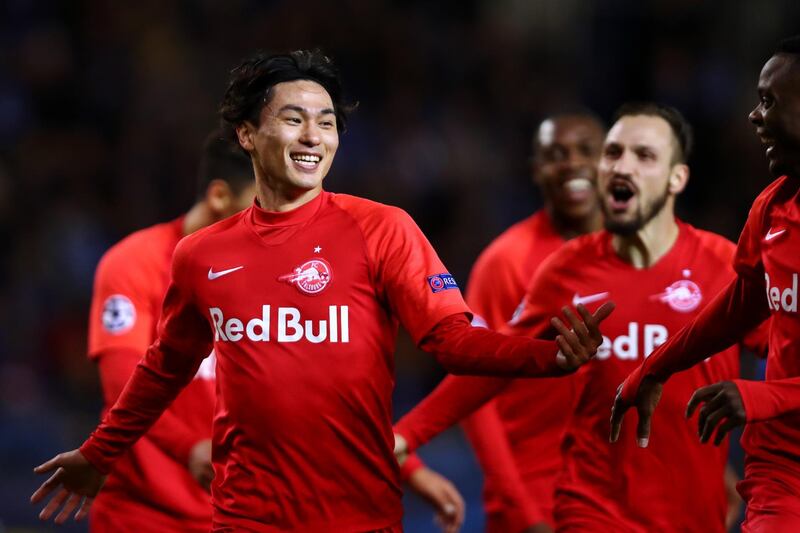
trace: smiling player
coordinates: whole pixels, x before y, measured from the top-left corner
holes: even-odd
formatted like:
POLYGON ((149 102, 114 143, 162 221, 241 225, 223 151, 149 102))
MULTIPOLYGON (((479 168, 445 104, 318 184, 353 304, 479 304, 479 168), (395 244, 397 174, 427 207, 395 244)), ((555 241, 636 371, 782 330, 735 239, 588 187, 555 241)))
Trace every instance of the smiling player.
POLYGON ((141 436, 191 378, 212 346, 217 358, 217 399, 213 441, 214 478, 212 492, 214 529, 230 531, 400 531, 402 510, 398 471, 391 428, 391 394, 394 382, 393 355, 398 324, 402 323, 422 350, 434 353, 448 372, 548 376, 570 373, 590 359, 603 339, 597 325, 614 307, 606 304, 593 316, 579 306, 583 321, 566 312, 572 331, 556 318, 557 342, 505 336, 471 326, 469 312, 454 281, 412 219, 401 210, 359 198, 323 191, 322 182, 334 159, 346 116, 338 76, 331 60, 317 52, 299 51, 284 55, 255 55, 234 70, 221 107, 222 119, 251 159, 256 177, 256 204, 244 212, 187 237, 175 249, 170 287, 165 298, 157 337, 114 407, 80 449, 61 454, 38 468, 37 472, 56 471, 31 498, 35 502, 56 491, 41 515, 46 520, 63 505, 55 521, 63 521, 76 507, 80 518, 116 459, 141 436))

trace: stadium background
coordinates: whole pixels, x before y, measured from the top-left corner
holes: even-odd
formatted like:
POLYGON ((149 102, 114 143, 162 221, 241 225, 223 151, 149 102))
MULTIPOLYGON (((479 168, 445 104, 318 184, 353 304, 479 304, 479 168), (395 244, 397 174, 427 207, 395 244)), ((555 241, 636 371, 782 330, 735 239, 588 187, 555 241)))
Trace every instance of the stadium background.
MULTIPOLYGON (((0 528, 43 532, 27 499, 38 482, 30 468, 57 452, 77 446, 96 422, 101 403, 96 371, 85 358, 86 320, 94 267, 102 252, 128 232, 181 215, 193 202, 196 163, 203 138, 216 123, 215 110, 229 69, 256 47, 275 51, 320 46, 339 62, 350 98, 360 102, 327 182, 327 188, 398 205, 412 213, 463 287, 476 255, 497 233, 541 204, 528 175, 531 129, 546 113, 586 105, 607 121, 617 104, 630 99, 652 99, 678 106, 695 125, 697 141, 689 187, 679 203, 682 216, 691 223, 736 239, 752 199, 769 181, 764 157, 746 117, 755 102, 758 71, 779 38, 798 31, 800 4, 794 0, 696 2, 690 1, 475 0, 442 2, 367 0, 246 1, 142 1, 131 3, 84 0, 75 2, 6 0, 0 4, 0 375, 0 528)), ((430 464, 453 480, 468 499, 467 532, 481 531, 480 473, 459 431, 454 429, 422 452, 430 464)), ((396 409, 402 413, 436 384, 442 373, 429 356, 417 352, 404 337, 398 347, 396 409)), ((408 497, 406 525, 408 532, 436 531, 429 508, 408 497)), ((85 531, 85 526, 68 525, 61 531, 85 531)), ((747 373, 758 371, 748 360, 747 373)))

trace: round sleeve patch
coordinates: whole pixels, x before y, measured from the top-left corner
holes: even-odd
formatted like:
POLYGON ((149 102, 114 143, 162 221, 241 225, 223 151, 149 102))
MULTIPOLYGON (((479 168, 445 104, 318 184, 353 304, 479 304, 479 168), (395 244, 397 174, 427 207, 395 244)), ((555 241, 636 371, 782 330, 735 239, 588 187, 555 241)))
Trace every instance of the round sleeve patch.
POLYGON ((131 300, 123 295, 117 294, 109 297, 104 303, 102 315, 102 322, 105 329, 109 332, 116 335, 124 333, 131 329, 134 325, 136 320, 136 312, 135 307, 131 300))

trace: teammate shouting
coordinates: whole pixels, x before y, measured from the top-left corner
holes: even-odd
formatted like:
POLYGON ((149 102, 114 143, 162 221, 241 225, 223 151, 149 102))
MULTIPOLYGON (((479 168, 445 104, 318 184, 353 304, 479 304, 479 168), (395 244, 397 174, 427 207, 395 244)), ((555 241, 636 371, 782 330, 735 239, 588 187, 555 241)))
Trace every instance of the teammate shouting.
POLYGON ((301 51, 283 55, 256 55, 234 70, 221 107, 222 118, 252 159, 256 180, 256 204, 246 211, 185 238, 175 250, 171 279, 158 329, 159 334, 113 409, 80 449, 59 455, 36 470, 55 472, 32 497, 34 503, 56 490, 41 515, 47 519, 64 504, 56 520, 63 521, 76 507, 81 517, 115 459, 145 432, 197 370, 202 358, 196 355, 214 349, 217 359, 217 404, 214 426, 213 520, 215 529, 265 531, 399 531, 402 511, 391 424, 392 352, 399 321, 423 349, 434 354, 448 371, 538 376, 557 375, 572 371, 587 361, 602 341, 597 325, 614 307, 607 304, 592 315, 581 306, 582 321, 566 310, 572 329, 553 318, 559 337, 553 342, 505 336, 471 326, 467 309, 453 280, 413 221, 401 210, 354 197, 323 192, 322 181, 332 164, 346 116, 338 77, 330 60, 318 53, 301 51))
POLYGON ((661 441, 663 424, 658 420, 661 410, 653 414, 662 393, 662 384, 675 373, 694 365, 716 351, 740 339, 743 332, 771 316, 766 382, 740 380, 724 381, 698 389, 686 409, 690 416, 699 405, 698 430, 702 443, 711 440, 718 444, 732 428, 747 423, 741 442, 746 453, 744 479, 738 489, 748 505, 743 532, 800 531, 800 379, 800 316, 798 312, 798 278, 800 271, 800 95, 800 35, 782 41, 775 54, 763 66, 758 83, 758 103, 749 116, 766 151, 770 173, 778 178, 761 193, 754 203, 739 241, 733 265, 737 276, 700 315, 629 376, 621 387, 612 411, 612 441, 619 439, 624 413, 635 405, 639 415, 637 438, 646 442, 649 438, 651 418, 657 429, 653 443, 661 441))
MULTIPOLYGON (((665 450, 678 448, 686 452, 678 460, 674 455, 656 459, 633 446, 614 448, 597 436, 596 429, 608 425, 604 401, 613 396, 617 380, 681 327, 734 275, 727 263, 733 253, 733 245, 720 237, 694 228, 674 218, 674 201, 688 181, 689 171, 686 161, 691 145, 690 127, 676 110, 653 104, 624 105, 606 138, 600 162, 598 186, 607 230, 573 239, 548 257, 534 275, 522 312, 512 323, 512 332, 546 336, 553 334, 546 318, 558 301, 597 305, 610 297, 623 303, 604 329, 607 335, 596 359, 569 380, 552 380, 552 393, 562 399, 559 406, 543 395, 535 405, 553 418, 568 419, 562 447, 564 457, 555 492, 555 523, 558 531, 647 531, 680 530, 724 531, 727 503, 724 481, 726 450, 702 448, 691 436, 692 430, 683 418, 682 406, 696 386, 738 375, 738 358, 734 349, 689 374, 668 392, 670 408, 662 413, 668 433, 663 440, 665 450), (701 487, 695 479, 694 470, 707 472, 701 487), (705 511, 701 517, 685 511, 693 509, 705 511)), ((509 380, 464 378, 460 387, 454 381, 440 388, 397 424, 396 431, 414 448, 462 414, 508 385, 509 380)), ((553 459, 530 450, 530 462, 550 463, 553 459)))

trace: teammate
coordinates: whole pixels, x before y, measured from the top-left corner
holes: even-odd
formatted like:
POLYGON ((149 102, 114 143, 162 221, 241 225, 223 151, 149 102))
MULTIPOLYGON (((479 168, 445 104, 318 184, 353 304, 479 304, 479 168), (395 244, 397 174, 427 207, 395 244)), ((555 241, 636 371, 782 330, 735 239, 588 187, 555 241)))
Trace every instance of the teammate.
POLYGON ((611 313, 614 304, 606 304, 593 315, 580 306, 581 322, 568 308, 564 311, 572 330, 556 317, 552 323, 559 332, 555 342, 505 336, 470 325, 470 314, 455 283, 413 221, 403 211, 355 197, 324 192, 321 184, 332 163, 346 115, 337 74, 330 60, 316 52, 300 51, 277 56, 255 55, 234 70, 221 107, 222 118, 251 157, 256 178, 256 203, 250 209, 185 238, 175 250, 170 285, 163 306, 158 336, 115 405, 81 449, 61 454, 36 469, 38 473, 56 471, 31 498, 34 503, 57 491, 40 516, 63 521, 76 509, 81 518, 115 459, 141 436, 194 374, 202 359, 198 354, 214 349, 217 359, 217 403, 214 424, 213 524, 216 530, 399 531, 402 511, 391 427, 392 351, 399 321, 422 349, 435 354, 447 371, 537 376, 559 375, 573 371, 590 359, 602 341, 597 324, 611 313))
MULTIPOLYGON (((255 194, 252 166, 248 158, 218 131, 208 136, 198 170, 198 200, 186 214, 172 221, 137 231, 114 246, 104 255, 97 268, 89 325, 89 355, 98 365, 106 409, 112 406, 147 349, 155 339, 160 309, 168 285, 171 258, 178 241, 185 236, 250 206, 255 194)), ((214 406, 214 354, 203 361, 193 379, 147 433, 119 459, 91 509, 90 528, 94 532, 208 531, 211 524, 211 508, 208 490, 213 474, 211 462, 211 428, 214 406)))
POLYGON ((741 443, 746 453, 744 478, 738 489, 748 505, 743 531, 800 531, 800 427, 798 415, 800 392, 800 322, 798 316, 798 284, 800 237, 800 35, 783 41, 761 71, 758 86, 759 102, 749 116, 766 151, 770 173, 777 178, 755 201, 739 241, 733 265, 737 276, 699 316, 632 373, 621 386, 613 408, 611 440, 616 441, 620 436, 624 414, 632 406, 636 406, 639 414, 637 438, 645 442, 649 440, 651 419, 655 417, 656 443, 662 439, 663 421, 658 420, 661 410, 653 414, 662 393, 662 384, 675 373, 690 367, 721 348, 739 340, 743 332, 771 316, 766 382, 740 380, 724 381, 698 389, 687 406, 688 416, 701 404, 697 427, 701 442, 707 442, 713 437, 717 445, 733 427, 746 424, 741 443))
MULTIPOLYGON (((485 320, 489 328, 497 330, 508 322, 525 295, 525 289, 535 270, 546 257, 569 239, 602 228, 602 217, 596 193, 597 165, 605 134, 604 128, 597 118, 587 112, 551 116, 540 123, 533 140, 533 179, 543 193, 544 208, 504 232, 479 256, 468 282, 466 300, 471 309, 485 320)), ((510 385, 496 398, 464 421, 463 427, 475 451, 484 474, 483 496, 489 532, 519 532, 529 528, 547 531, 552 525, 552 503, 553 485, 561 464, 559 446, 566 419, 560 416, 549 416, 545 410, 530 408, 546 398, 555 408, 571 390, 559 380, 542 381, 533 386, 525 379, 510 385)))
MULTIPOLYGON (((674 218, 674 202, 688 181, 687 159, 691 143, 690 127, 676 110, 652 104, 634 104, 622 107, 605 141, 599 168, 599 189, 607 230, 574 239, 548 257, 534 275, 520 316, 512 322, 514 332, 546 337, 551 333, 545 317, 556 301, 596 303, 612 297, 623 303, 604 329, 607 335, 596 359, 569 380, 552 380, 561 405, 552 403, 550 397, 539 397, 536 407, 553 418, 569 418, 562 446, 564 463, 556 483, 554 520, 559 531, 650 531, 681 530, 725 531, 727 500, 724 479, 726 449, 705 449, 696 443, 679 407, 697 385, 738 375, 738 359, 734 349, 687 375, 668 392, 670 408, 665 410, 664 448, 685 450, 678 463, 675 454, 656 460, 632 447, 616 448, 597 438, 596 429, 608 423, 603 401, 613 396, 618 377, 642 359, 698 311, 734 274, 726 265, 733 253, 733 245, 716 235, 698 230, 674 218), (708 473, 701 486, 690 473, 697 469, 708 473), (703 516, 685 512, 703 509, 703 516), (556 389, 560 381, 566 392, 556 389)), ((443 385, 395 427, 412 449, 509 384, 509 380, 466 378, 443 385)), ((553 461, 536 450, 528 450, 530 463, 553 461)), ((535 433, 536 426, 524 429, 535 433)))

